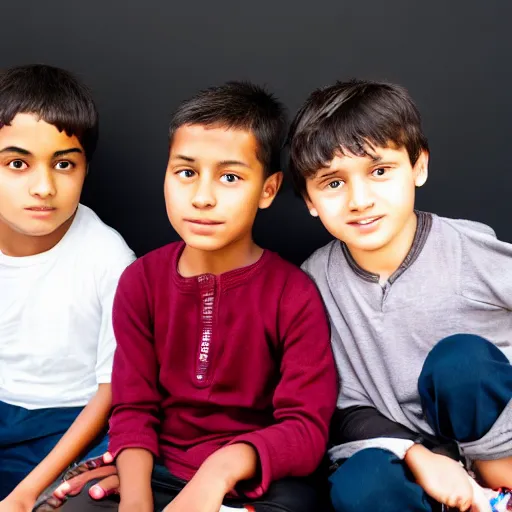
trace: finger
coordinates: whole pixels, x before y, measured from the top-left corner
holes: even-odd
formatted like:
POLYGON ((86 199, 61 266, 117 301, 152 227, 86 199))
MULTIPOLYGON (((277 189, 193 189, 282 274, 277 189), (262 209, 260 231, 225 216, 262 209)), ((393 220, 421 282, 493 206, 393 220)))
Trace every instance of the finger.
POLYGON ((110 452, 106 452, 103 456, 103 462, 107 464, 111 464, 114 460, 114 458, 110 452))
POLYGON ((472 499, 468 497, 460 497, 458 501, 457 507, 461 512, 465 512, 469 510, 471 508, 472 504, 472 499))
POLYGON ((104 479, 100 482, 91 487, 89 491, 89 495, 96 500, 102 499, 108 496, 119 493, 119 477, 115 474, 104 479))
POLYGON ((54 496, 61 499, 68 495, 73 496, 79 493, 88 482, 95 479, 102 479, 118 472, 115 466, 103 466, 83 473, 62 483, 54 492, 54 496))
POLYGON ((56 498, 52 496, 49 497, 49 498, 39 505, 38 505, 34 508, 34 512, 50 512, 55 510, 62 506, 65 501, 66 500, 61 500, 56 498))
POLYGON ((104 459, 108 453, 109 457, 111 456, 108 452, 101 456, 90 459, 84 461, 79 464, 72 467, 64 474, 63 479, 66 480, 70 479, 84 472, 103 466, 107 463, 104 459))

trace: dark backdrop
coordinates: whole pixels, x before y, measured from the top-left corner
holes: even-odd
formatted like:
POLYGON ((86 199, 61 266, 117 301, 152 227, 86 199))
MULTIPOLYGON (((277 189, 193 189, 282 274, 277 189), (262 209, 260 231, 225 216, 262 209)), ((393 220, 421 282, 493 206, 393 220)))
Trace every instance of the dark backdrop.
MULTIPOLYGON (((405 85, 419 104, 431 147, 430 179, 418 196, 418 207, 448 216, 469 218, 491 224, 503 240, 512 241, 510 190, 512 184, 510 150, 511 125, 512 41, 511 35, 512 3, 508 0, 314 0, 235 0, 225 1, 203 0, 133 0, 45 1, 2 0, 0 67, 37 62, 65 67, 79 75, 93 89, 101 114, 100 144, 83 194, 83 202, 93 208, 107 223, 118 229, 139 256, 176 238, 165 215, 162 186, 167 154, 167 126, 169 115, 178 102, 200 88, 232 79, 248 79, 268 85, 294 112, 311 89, 334 81, 354 77, 395 81, 405 85)), ((271 210, 260 214, 254 231, 257 241, 298 263, 330 238, 287 186, 271 210)))

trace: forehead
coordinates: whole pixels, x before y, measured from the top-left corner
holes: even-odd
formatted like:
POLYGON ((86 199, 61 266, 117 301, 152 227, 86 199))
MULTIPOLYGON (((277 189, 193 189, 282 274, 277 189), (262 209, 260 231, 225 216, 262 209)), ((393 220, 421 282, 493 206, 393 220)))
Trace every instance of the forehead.
POLYGON ((177 155, 181 155, 193 158, 197 160, 222 161, 228 161, 233 160, 242 161, 252 166, 257 163, 257 142, 255 136, 249 131, 228 128, 216 126, 212 127, 200 125, 185 125, 177 129, 173 136, 170 151, 172 156, 177 155))
POLYGON ((42 154, 51 153, 72 147, 78 147, 83 149, 79 141, 76 136, 68 136, 64 131, 60 131, 53 125, 46 122, 35 115, 22 113, 15 116, 11 123, 0 128, 0 148, 12 146, 27 150, 34 154, 42 154))

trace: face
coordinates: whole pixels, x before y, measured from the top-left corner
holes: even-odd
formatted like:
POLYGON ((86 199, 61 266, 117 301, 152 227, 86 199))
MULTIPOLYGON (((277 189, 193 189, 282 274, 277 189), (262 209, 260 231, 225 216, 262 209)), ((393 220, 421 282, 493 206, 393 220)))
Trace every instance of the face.
POLYGON ((238 241, 252 238, 252 228, 258 208, 268 208, 276 195, 282 180, 282 173, 277 173, 265 179, 264 167, 257 157, 257 142, 252 133, 240 130, 227 129, 222 127, 205 127, 201 125, 186 125, 179 128, 175 133, 172 141, 164 188, 167 212, 171 224, 188 246, 205 251, 214 251, 222 249, 238 241))
POLYGON ((414 219, 414 209, 415 187, 423 185, 427 179, 428 169, 428 153, 422 153, 416 164, 412 166, 406 149, 382 148, 377 147, 371 156, 362 157, 349 154, 345 156, 339 154, 335 156, 329 166, 318 171, 315 176, 307 180, 307 204, 311 214, 319 217, 324 225, 333 236, 345 242, 351 251, 377 251, 389 245, 404 231, 404 227, 414 219))
POLYGON ((49 237, 62 227, 73 215, 77 208, 87 167, 84 151, 76 137, 69 137, 54 126, 30 114, 17 114, 9 126, 5 126, 0 129, 0 236, 6 240, 13 237, 49 237))

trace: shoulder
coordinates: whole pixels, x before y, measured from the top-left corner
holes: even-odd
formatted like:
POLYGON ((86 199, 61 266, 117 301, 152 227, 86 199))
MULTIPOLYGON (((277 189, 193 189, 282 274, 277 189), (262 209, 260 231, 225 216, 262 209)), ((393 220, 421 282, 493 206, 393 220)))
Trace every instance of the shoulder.
POLYGON ((328 264, 332 256, 335 249, 340 243, 338 240, 334 240, 315 251, 300 267, 316 281, 317 281, 327 274, 328 264))
POLYGON ((433 216, 438 225, 437 234, 439 238, 438 243, 444 246, 451 246, 455 251, 454 253, 459 255, 464 259, 473 259, 473 256, 480 255, 483 253, 491 254, 495 252, 500 252, 511 253, 512 246, 508 243, 498 239, 494 230, 489 225, 474 221, 459 219, 453 219, 433 216))
POLYGON ((135 259, 135 255, 129 247, 121 235, 113 228, 104 223, 94 211, 83 205, 79 205, 75 220, 76 222, 72 247, 79 250, 83 255, 96 262, 104 266, 115 265, 118 263, 125 266, 135 259))
POLYGON ((162 277, 170 274, 176 271, 177 258, 183 247, 183 242, 174 242, 151 251, 140 257, 129 266, 125 271, 123 275, 123 279, 127 280, 140 279, 158 285, 159 282, 162 282, 162 277))
POLYGON ((465 219, 455 219, 433 215, 433 217, 439 224, 444 235, 452 234, 464 238, 486 238, 497 239, 495 231, 489 226, 483 223, 465 219))
POLYGON ((266 289, 272 289, 279 292, 279 300, 281 311, 283 307, 288 310, 300 310, 307 306, 312 308, 316 303, 320 303, 321 299, 316 284, 309 274, 294 264, 285 260, 275 253, 271 253, 271 270, 265 273, 266 289))

